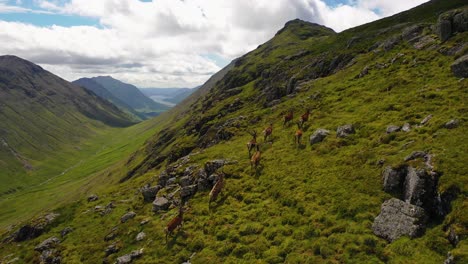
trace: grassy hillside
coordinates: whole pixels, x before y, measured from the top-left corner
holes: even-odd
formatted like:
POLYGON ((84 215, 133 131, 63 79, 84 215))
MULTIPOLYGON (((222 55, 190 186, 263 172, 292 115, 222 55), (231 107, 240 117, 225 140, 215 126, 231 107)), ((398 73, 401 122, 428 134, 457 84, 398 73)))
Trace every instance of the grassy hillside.
MULTIPOLYGON (((234 61, 178 106, 153 121, 158 123, 146 136, 153 135, 128 158, 95 177, 87 186, 103 186, 95 190, 101 199, 89 203, 83 198, 56 209, 61 215, 48 232, 32 240, 20 243, 5 243, 0 245, 0 258, 15 251, 14 256, 25 262, 33 262, 40 257, 33 247, 51 236, 60 237, 60 231, 69 226, 75 229, 63 239, 58 248, 63 261, 73 263, 113 262, 118 257, 144 247, 144 253, 135 263, 180 263, 189 260, 194 263, 443 263, 450 251, 457 263, 468 263, 467 164, 467 110, 468 80, 454 77, 450 67, 454 60, 467 52, 468 32, 459 32, 443 43, 431 28, 441 13, 452 8, 464 6, 464 1, 433 1, 413 10, 337 34, 326 28, 298 20, 290 22, 274 38, 253 51, 234 61), (403 237, 391 243, 374 235, 371 227, 383 201, 393 197, 382 190, 381 174, 384 166, 398 166, 412 151, 423 150, 434 155, 434 166, 442 175, 439 180, 438 192, 457 190, 448 215, 442 219, 432 219, 423 236, 413 239, 403 237), (198 172, 207 162, 215 159, 235 161, 222 169, 226 175, 225 187, 217 201, 208 207, 208 190, 199 190, 187 203, 183 229, 176 231, 166 245, 163 228, 178 213, 174 205, 167 211, 153 213, 151 203, 144 203, 140 190, 146 184, 157 185, 161 172, 176 165, 175 187, 168 186, 159 191, 158 196, 171 196, 185 171, 198 172), (266 142, 260 137, 262 157, 258 171, 251 169, 246 146, 251 137, 247 132, 254 129, 259 133, 273 123, 273 137, 266 142), (292 109, 296 120, 308 107, 313 112, 304 129, 303 145, 294 145, 295 124, 283 127, 282 116, 292 109), (308 138, 318 128, 328 129, 331 133, 320 144, 308 145, 308 138), (336 128, 346 124, 353 124, 357 132, 345 138, 336 137, 336 128), (411 124, 410 132, 386 133, 387 126, 411 124), (107 206, 111 201, 116 207, 103 215, 95 206, 107 206), (450 244, 449 229, 454 229, 460 241, 455 245, 450 244), (120 218, 131 209, 137 216, 122 224, 120 218), (104 250, 113 243, 120 251, 106 257, 104 250), (460 121, 458 127, 448 130, 443 124, 453 119, 460 121), (136 235, 142 231, 146 233, 146 239, 136 242, 136 235), (421 120, 431 114, 433 118, 421 126, 421 120), (110 234, 116 234, 112 239, 104 240, 110 234), (105 181, 122 183, 107 185, 105 181)), ((201 175, 188 173, 198 181, 201 175)))

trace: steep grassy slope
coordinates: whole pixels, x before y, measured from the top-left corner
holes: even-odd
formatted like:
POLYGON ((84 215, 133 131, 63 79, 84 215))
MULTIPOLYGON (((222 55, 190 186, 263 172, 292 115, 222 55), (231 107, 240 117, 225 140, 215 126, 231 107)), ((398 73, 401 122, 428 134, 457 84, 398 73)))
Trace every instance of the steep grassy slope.
MULTIPOLYGON (((113 243, 121 250, 105 259, 111 261, 135 249, 144 248, 144 253, 135 263, 181 263, 191 258, 191 263, 442 263, 450 251, 458 263, 468 262, 467 165, 467 111, 468 83, 453 76, 450 66, 456 58, 466 53, 468 32, 458 33, 443 44, 430 28, 439 14, 451 8, 464 6, 464 1, 433 1, 411 11, 337 34, 325 28, 300 21, 292 21, 270 41, 232 63, 176 108, 158 118, 160 123, 151 131, 155 133, 141 148, 122 163, 109 168, 101 177, 94 177, 95 181, 120 180, 121 184, 103 187, 99 192, 100 200, 89 204, 83 199, 57 209, 62 216, 46 234, 27 242, 0 244, 0 257, 15 251, 15 256, 26 262, 36 261, 40 255, 32 248, 48 237, 57 236, 66 226, 76 229, 64 238, 59 247, 63 261, 73 263, 98 263, 105 258, 104 250, 113 243), (381 179, 382 165, 399 165, 407 155, 416 150, 422 150, 435 154, 434 165, 441 174, 438 191, 458 190, 458 196, 452 203, 452 211, 443 219, 432 219, 423 236, 413 239, 402 237, 391 244, 375 236, 370 228, 380 209, 380 204, 392 196, 383 191, 381 179), (227 176, 225 188, 219 200, 208 209, 208 191, 200 191, 188 201, 182 230, 177 230, 165 245, 163 229, 168 221, 178 213, 174 208, 166 212, 153 213, 151 204, 145 203, 138 189, 147 184, 157 185, 159 174, 170 165, 182 164, 177 170, 182 172, 189 166, 203 167, 206 162, 215 159, 227 159, 238 161, 223 168, 227 176), (293 139, 296 126, 282 126, 282 115, 292 108, 297 118, 307 107, 312 110, 310 121, 305 125, 303 143, 318 127, 332 131, 323 142, 313 145, 295 146, 293 139), (270 123, 274 124, 271 143, 261 140, 262 160, 257 172, 251 170, 246 147, 250 130, 262 131, 270 123), (336 127, 353 123, 356 133, 346 138, 336 138, 336 127), (410 123, 412 127, 409 132, 386 133, 387 126, 410 123), (109 214, 101 215, 94 210, 96 205, 105 206, 111 202, 116 206, 109 214), (448 227, 453 228, 460 238, 456 246, 448 241, 448 227), (122 224, 119 218, 129 210, 136 211, 136 217, 122 224), (447 130, 443 124, 452 119, 459 119, 459 127, 447 130), (138 242, 134 239, 140 231, 146 232, 146 239, 138 242), (424 125, 419 122, 430 114, 434 117, 424 125), (115 228, 115 237, 107 241, 103 240, 115 228), (412 38, 407 37, 408 31, 415 34, 412 38), (150 220, 144 225, 139 224, 143 220, 150 220), (181 158, 190 153, 189 160, 181 158), (419 22, 426 23, 412 29, 419 22)), ((174 189, 169 187, 161 190, 158 195, 169 195, 174 189)))
POLYGON ((143 114, 149 118, 157 115, 167 110, 169 107, 159 103, 155 102, 146 96, 136 87, 132 85, 124 83, 109 76, 100 76, 91 78, 94 81, 101 85, 115 96, 121 100, 134 109, 134 110, 143 114))
POLYGON ((100 97, 110 102, 116 106, 121 110, 129 115, 132 120, 137 121, 141 121, 146 118, 141 114, 137 112, 133 109, 126 103, 115 96, 105 88, 94 80, 90 78, 81 78, 72 82, 73 83, 93 92, 100 97))
POLYGON ((110 126, 121 127, 133 124, 126 116, 113 105, 88 92, 80 87, 73 85, 58 77, 29 62, 13 56, 0 56, 0 63, 0 153, 1 159, 0 168, 0 194, 17 190, 44 180, 50 177, 49 173, 53 171, 67 158, 65 154, 77 149, 83 140, 95 134, 100 130, 110 126), (43 160, 50 157, 55 157, 55 163, 43 163, 43 160))

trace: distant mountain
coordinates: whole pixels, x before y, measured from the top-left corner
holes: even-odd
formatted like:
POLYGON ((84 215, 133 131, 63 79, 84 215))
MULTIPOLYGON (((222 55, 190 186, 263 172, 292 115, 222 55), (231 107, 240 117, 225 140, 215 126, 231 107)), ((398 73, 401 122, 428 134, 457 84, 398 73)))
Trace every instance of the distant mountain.
POLYGON ((119 99, 136 111, 143 114, 147 117, 155 116, 169 109, 169 107, 165 105, 156 102, 152 100, 148 97, 143 94, 138 88, 133 85, 125 83, 121 81, 115 79, 109 76, 101 76, 97 77, 89 78, 99 84, 119 99))
POLYGON ((179 103, 190 95, 197 90, 200 86, 193 88, 139 88, 143 93, 152 99, 157 102, 174 105, 179 103))
POLYGON ((82 78, 71 82, 93 92, 100 97, 107 100, 117 106, 119 109, 128 114, 136 121, 141 121, 145 119, 145 115, 136 111, 125 102, 118 98, 110 92, 100 84, 94 80, 90 78, 82 78))
POLYGON ((110 126, 117 127, 122 127, 134 124, 129 117, 112 104, 93 93, 78 86, 66 81, 36 65, 28 61, 15 56, 0 56, 0 182, 2 182, 0 193, 10 186, 20 186, 25 183, 23 178, 17 176, 25 171, 34 170, 38 161, 50 156, 58 155, 57 150, 75 147, 84 139, 96 133, 97 130, 110 126))

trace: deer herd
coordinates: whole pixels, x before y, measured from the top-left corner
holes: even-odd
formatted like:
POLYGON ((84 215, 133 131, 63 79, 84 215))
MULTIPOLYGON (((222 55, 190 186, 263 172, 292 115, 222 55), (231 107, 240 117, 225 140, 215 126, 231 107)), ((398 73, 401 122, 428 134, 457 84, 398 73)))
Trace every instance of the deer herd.
MULTIPOLYGON (((256 173, 260 163, 261 157, 260 144, 257 140, 257 133, 255 130, 248 133, 252 136, 251 140, 247 144, 248 154, 251 166, 251 170, 255 169, 256 173)), ((167 237, 171 235, 175 229, 179 227, 181 228, 183 223, 183 214, 185 210, 182 201, 179 208, 179 213, 168 223, 165 229, 166 239, 166 245, 167 243, 167 237)), ((211 208, 211 203, 215 201, 222 190, 225 182, 224 178, 225 176, 224 172, 220 172, 218 177, 209 194, 209 200, 208 207, 211 208)), ((304 114, 302 114, 297 122, 297 129, 294 135, 294 144, 301 147, 301 140, 303 133, 303 129, 304 123, 308 121, 310 113, 310 109, 307 109, 304 114)), ((262 143, 266 143, 268 139, 271 141, 273 130, 273 125, 271 122, 263 131, 264 138, 262 143)), ((287 127, 294 117, 293 110, 289 110, 289 112, 283 116, 283 127, 287 127)))

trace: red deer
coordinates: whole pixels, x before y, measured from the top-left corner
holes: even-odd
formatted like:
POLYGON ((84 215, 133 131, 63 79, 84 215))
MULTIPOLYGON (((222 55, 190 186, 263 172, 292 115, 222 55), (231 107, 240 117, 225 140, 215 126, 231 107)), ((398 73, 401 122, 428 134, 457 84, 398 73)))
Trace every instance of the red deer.
POLYGON ((298 125, 298 129, 295 133, 295 145, 296 143, 299 147, 301 144, 301 139, 303 134, 301 122, 299 122, 298 125))
POLYGON ((308 121, 310 113, 310 111, 308 108, 305 113, 302 115, 301 116, 299 120, 301 127, 305 124, 304 123, 308 121))
POLYGON ((256 131, 253 131, 248 133, 252 136, 252 138, 247 144, 249 159, 251 156, 251 151, 256 147, 257 143, 256 139, 257 135, 256 131))
MULTIPOLYGON (((273 129, 272 124, 271 122, 270 125, 263 131, 264 135, 264 140, 265 142, 267 138, 270 137, 271 137, 273 129)), ((258 149, 258 145, 257 143, 257 147, 258 149)))
POLYGON ((293 118, 293 110, 290 110, 288 114, 284 115, 283 119, 284 123, 283 121, 283 126, 286 126, 293 118))
POLYGON ((224 186, 224 173, 220 173, 219 176, 219 177, 209 194, 209 208, 211 204, 211 202, 212 202, 216 200, 219 194, 222 190, 224 186))
POLYGON ((166 239, 166 245, 167 243, 167 239, 168 235, 171 235, 174 230, 178 227, 182 227, 183 221, 183 214, 184 210, 182 206, 183 205, 182 202, 179 208, 179 212, 178 215, 171 220, 167 225, 165 229, 166 239))
POLYGON ((261 157, 261 153, 259 147, 259 145, 256 146, 257 151, 254 154, 251 159, 251 169, 253 169, 255 167, 256 170, 260 162, 261 157))

